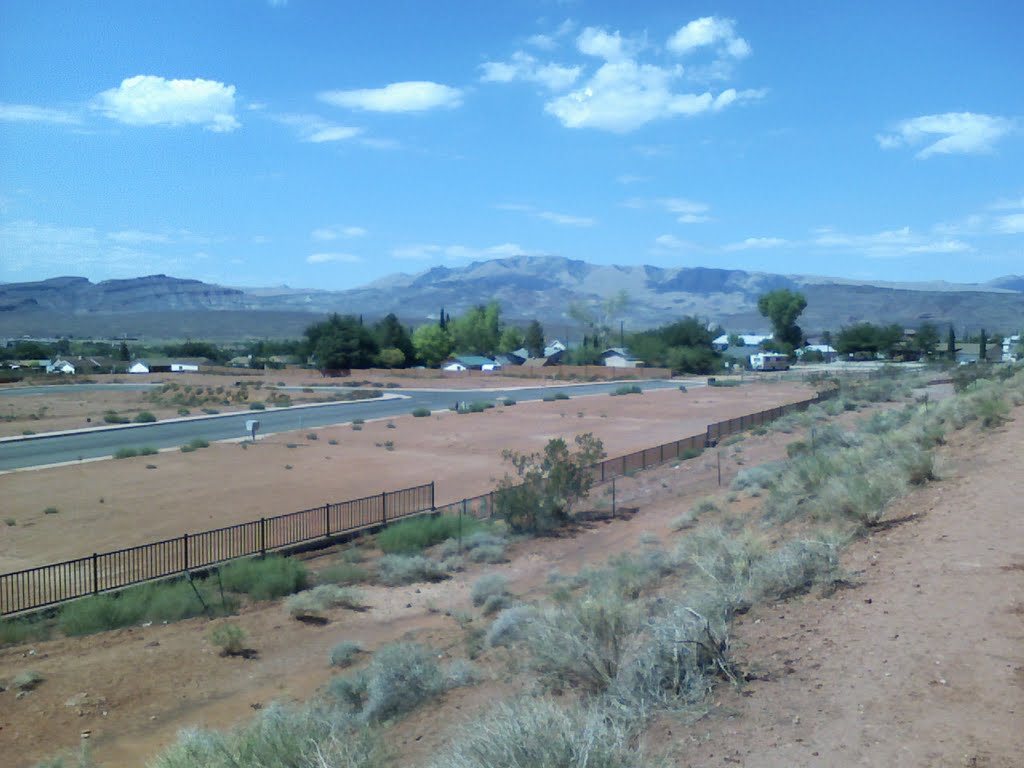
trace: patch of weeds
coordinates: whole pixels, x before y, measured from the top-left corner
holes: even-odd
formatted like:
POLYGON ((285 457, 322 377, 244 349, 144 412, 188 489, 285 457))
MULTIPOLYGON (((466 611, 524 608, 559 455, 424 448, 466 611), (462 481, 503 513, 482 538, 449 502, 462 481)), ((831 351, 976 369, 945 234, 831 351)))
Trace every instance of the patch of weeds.
POLYGON ((423 407, 418 407, 411 412, 413 416, 418 418, 429 417, 431 413, 430 409, 423 407))
POLYGON ((306 439, 310 441, 314 441, 318 440, 319 436, 315 432, 311 432, 306 434, 306 439))
POLYGON ((59 509, 54 506, 47 506, 43 511, 44 514, 49 515, 54 515, 59 513, 59 509))
POLYGON ((158 468, 158 466, 154 464, 147 464, 146 467, 147 470, 154 470, 158 468))
POLYGON ((679 458, 682 460, 689 460, 701 456, 704 450, 703 448, 691 447, 683 450, 680 454, 679 458))
POLYGON ((48 639, 51 633, 51 624, 36 616, 15 618, 0 618, 0 647, 4 646, 48 639))
POLYGON ((772 488, 779 480, 784 469, 782 464, 775 462, 770 462, 761 465, 745 468, 738 473, 730 485, 730 490, 753 492, 772 488))
POLYGON ((249 404, 249 409, 259 411, 265 410, 266 406, 263 402, 257 402, 253 402, 249 404))
POLYGON ((310 581, 307 569, 301 562, 292 558, 275 555, 269 555, 263 558, 256 557, 232 561, 220 569, 221 584, 227 591, 248 595, 255 600, 268 600, 290 595, 306 588, 310 581))
POLYGON ((512 398, 506 398, 500 402, 504 406, 509 407, 513 406, 517 404, 516 400, 512 398))
POLYGON ((367 671, 366 699, 361 714, 363 719, 371 723, 392 719, 412 710, 443 692, 448 686, 445 674, 436 660, 436 652, 429 647, 416 643, 396 643, 383 646, 374 654, 367 671))
POLYGON ((34 670, 27 670, 20 673, 13 678, 10 685, 17 690, 23 692, 31 691, 38 687, 45 679, 42 674, 34 670))
POLYGON ((364 419, 360 418, 354 418, 356 419, 352 419, 350 423, 353 425, 362 425, 365 423, 364 419))
POLYGON ((394 422, 390 421, 388 421, 385 427, 389 429, 393 429, 397 428, 394 422))
POLYGON ((420 555, 411 555, 391 554, 382 556, 377 562, 377 580, 387 586, 397 586, 421 582, 439 582, 448 578, 448 573, 441 565, 435 561, 420 555))
MULTIPOLYGON (((460 534, 460 518, 453 515, 424 515, 401 521, 389 526, 377 536, 377 543, 381 550, 387 554, 407 554, 420 552, 426 548, 456 537, 460 534)), ((483 526, 474 517, 463 517, 461 524, 461 534, 465 538, 483 526)))
POLYGON ((332 439, 334 438, 328 440, 328 444, 332 446, 337 446, 340 442, 336 439, 332 439))
POLYGON ((286 443, 286 448, 290 449, 294 449, 298 447, 298 443, 286 443))
POLYGON ((148 411, 142 411, 136 415, 136 417, 132 420, 136 423, 152 423, 158 421, 154 414, 148 411))
POLYGON ((213 415, 219 414, 221 412, 217 409, 211 408, 203 408, 202 410, 204 414, 213 415))
POLYGON ((3 521, 8 527, 12 527, 17 525, 16 519, 12 517, 8 517, 3 521))
POLYGON ((245 632, 238 624, 226 622, 218 625, 209 632, 208 637, 211 644, 220 649, 220 655, 225 656, 243 655, 247 650, 244 644, 245 632))
POLYGON ((129 423, 129 419, 125 416, 120 415, 113 411, 109 411, 104 414, 104 422, 111 424, 124 424, 129 423))
POLYGON ((344 608, 356 610, 361 610, 364 606, 364 596, 362 592, 348 587, 342 587, 332 584, 322 584, 311 589, 297 593, 288 598, 286 602, 286 608, 291 616, 299 620, 311 620, 323 619, 323 614, 327 611, 334 608, 344 608))
POLYGON ((209 447, 209 443, 207 440, 200 438, 195 438, 188 443, 181 446, 179 450, 183 453, 189 453, 200 449, 209 447))
POLYGON ((177 409, 177 414, 180 416, 187 416, 191 413, 189 409, 184 407, 177 409))
POLYGON ((610 393, 613 396, 620 396, 632 394, 643 394, 643 391, 641 387, 637 385, 623 385, 618 387, 610 393))
POLYGON ((289 471, 294 469, 293 465, 287 464, 285 466, 284 464, 284 469, 289 471))
POLYGON ((361 424, 352 424, 351 427, 352 431, 362 431, 363 428, 361 424))
POLYGON ((471 599, 474 606, 482 608, 483 615, 492 615, 509 606, 512 596, 508 590, 508 579, 501 574, 491 573, 480 577, 473 585, 471 592, 471 599))
POLYGON ((341 585, 350 585, 370 582, 373 578, 372 573, 367 569, 350 562, 340 562, 329 566, 320 571, 316 577, 318 582, 341 585))
POLYGON ((344 668, 352 665, 359 656, 364 652, 364 647, 360 642, 344 641, 332 647, 329 658, 330 666, 335 667, 344 668))

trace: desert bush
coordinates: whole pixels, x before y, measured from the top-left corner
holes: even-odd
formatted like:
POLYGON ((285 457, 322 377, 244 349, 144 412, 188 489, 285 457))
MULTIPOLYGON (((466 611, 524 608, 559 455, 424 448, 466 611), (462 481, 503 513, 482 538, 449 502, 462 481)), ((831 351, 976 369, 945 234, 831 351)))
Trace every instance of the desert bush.
POLYGON ((493 647, 506 646, 525 637, 529 623, 534 620, 537 614, 537 609, 531 606, 521 605, 505 608, 499 612, 487 631, 485 637, 486 646, 493 647))
POLYGON ((418 555, 395 555, 383 555, 377 562, 377 580, 381 583, 388 586, 396 586, 420 582, 435 582, 442 581, 448 578, 448 574, 444 568, 434 560, 418 555))
POLYGON ((17 690, 22 692, 31 691, 38 687, 45 679, 40 673, 34 670, 27 670, 16 675, 11 682, 11 686, 17 690))
POLYGON ((413 416, 419 418, 428 417, 432 414, 429 408, 421 407, 417 407, 411 412, 413 416))
POLYGON ((736 475, 730 485, 730 489, 736 491, 746 491, 770 489, 777 483, 783 469, 782 464, 775 462, 771 462, 760 465, 744 468, 736 475))
POLYGON ((306 434, 306 439, 310 441, 317 441, 319 436, 315 432, 311 432, 306 434))
POLYGON ((291 558, 274 555, 269 555, 262 558, 256 557, 232 561, 220 569, 220 578, 224 588, 232 592, 246 594, 257 600, 270 600, 295 593, 306 588, 309 582, 309 576, 306 567, 299 561, 291 558))
POLYGON ((104 414, 104 422, 112 424, 124 424, 129 423, 129 419, 125 416, 118 414, 112 410, 104 414))
POLYGON ((755 564, 767 551, 762 540, 748 529, 734 534, 721 525, 712 525, 695 530, 680 541, 675 556, 681 562, 686 562, 695 567, 694 583, 701 584, 705 590, 717 592, 729 606, 736 608, 748 607, 751 602, 748 587, 752 570, 755 564))
POLYGON ((218 624, 208 634, 210 642, 220 650, 222 656, 240 655, 245 649, 244 643, 245 632, 239 625, 228 622, 218 624))
POLYGON ((116 450, 113 455, 113 459, 125 459, 135 457, 139 455, 139 449, 137 448, 124 447, 116 450))
POLYGON ((367 569, 353 563, 345 562, 340 562, 329 566, 317 573, 316 579, 318 583, 325 584, 350 585, 371 582, 373 578, 372 573, 367 569))
POLYGON ((249 410, 255 410, 260 411, 265 410, 266 406, 263 402, 257 402, 253 402, 249 403, 249 410))
POLYGON ((54 506, 47 506, 43 511, 44 514, 49 515, 59 514, 59 509, 54 506))
POLYGON ((429 764, 430 768, 637 768, 654 765, 635 744, 635 734, 625 721, 598 707, 566 706, 546 698, 524 697, 496 705, 481 718, 462 728, 443 751, 429 764))
POLYGON ((500 574, 492 573, 480 577, 473 585, 471 589, 471 601, 474 606, 483 608, 483 615, 491 615, 507 607, 512 597, 508 590, 508 578, 500 574))
POLYGON ((33 616, 21 618, 0 618, 0 647, 47 639, 50 634, 50 624, 33 616))
POLYGON ((478 528, 461 539, 451 538, 443 542, 437 550, 437 557, 443 560, 455 556, 462 556, 472 562, 481 563, 498 563, 507 561, 506 550, 508 539, 492 530, 480 528, 478 523, 478 528))
POLYGON ((358 724, 341 712, 319 705, 296 706, 273 704, 262 712, 253 720, 230 731, 187 730, 180 733, 176 742, 150 763, 151 768, 295 768, 381 768, 385 763, 385 750, 377 734, 358 724))
POLYGON ((836 581, 840 572, 837 541, 824 538, 817 540, 810 539, 790 541, 756 561, 750 573, 750 590, 753 597, 759 600, 777 600, 786 599, 808 591, 819 583, 836 581))
POLYGON ((517 401, 514 399, 508 397, 501 401, 503 406, 510 407, 516 405, 517 401))
POLYGON ((366 701, 361 712, 362 718, 371 723, 387 720, 406 713, 443 692, 446 687, 445 676, 437 660, 435 651, 419 643, 395 643, 383 646, 374 654, 367 671, 366 701))
POLYGON ((683 450, 680 454, 679 458, 682 460, 688 460, 699 457, 703 454, 704 449, 699 447, 690 447, 683 450))
POLYGON ((342 668, 350 666, 360 654, 364 652, 363 646, 360 642, 344 641, 335 645, 332 649, 330 655, 330 665, 333 667, 338 667, 342 668))
POLYGON ((148 411, 142 411, 137 414, 133 420, 136 423, 152 423, 157 421, 155 415, 148 411))
POLYGON ((388 554, 407 554, 420 552, 424 549, 459 535, 460 527, 463 536, 467 536, 481 528, 481 523, 472 517, 464 516, 461 521, 457 515, 420 515, 388 526, 377 537, 377 543, 381 550, 388 554))
POLYGON ((287 599, 286 606, 290 615, 297 619, 320 618, 326 611, 335 608, 362 609, 364 604, 364 596, 362 592, 349 587, 341 587, 331 584, 321 584, 311 589, 296 593, 287 599))
POLYGON ((571 450, 563 439, 557 438, 549 441, 542 453, 523 454, 506 449, 502 456, 515 467, 517 477, 507 476, 500 482, 495 494, 496 513, 508 523, 512 530, 535 533, 550 531, 564 524, 568 519, 573 505, 587 496, 593 483, 593 475, 589 467, 605 456, 602 443, 589 432, 575 437, 576 450, 571 450))
POLYGON ((637 385, 623 385, 618 387, 610 393, 613 396, 619 396, 633 394, 642 394, 643 392, 642 388, 637 385))
POLYGON ((209 443, 207 440, 200 438, 195 438, 188 443, 180 447, 180 451, 184 453, 193 452, 200 449, 209 447, 209 443))

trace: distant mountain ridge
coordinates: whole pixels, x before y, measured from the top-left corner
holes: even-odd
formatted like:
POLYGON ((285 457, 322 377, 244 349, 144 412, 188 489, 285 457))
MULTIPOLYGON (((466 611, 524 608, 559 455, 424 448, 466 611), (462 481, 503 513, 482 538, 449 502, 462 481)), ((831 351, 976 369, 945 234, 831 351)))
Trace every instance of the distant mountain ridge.
MULTIPOLYGON (((630 301, 621 319, 632 329, 656 326, 684 315, 697 315, 736 331, 767 328, 755 305, 762 293, 778 288, 798 289, 809 299, 800 323, 807 331, 834 329, 860 321, 893 322, 912 327, 926 321, 997 332, 1019 330, 1024 321, 1024 276, 1009 275, 981 284, 859 282, 851 279, 752 272, 718 268, 597 265, 555 256, 517 256, 472 263, 461 267, 436 266, 415 274, 394 274, 354 289, 338 291, 279 288, 233 288, 161 275, 93 283, 82 277, 59 277, 37 282, 0 284, 0 335, 39 334, 40 323, 61 327, 101 328, 106 317, 119 334, 143 319, 160 314, 161 328, 175 325, 175 317, 201 313, 236 313, 239 322, 222 324, 236 334, 243 315, 254 336, 298 335, 313 314, 332 312, 360 314, 372 320, 392 310, 411 325, 437 318, 441 306, 453 316, 494 298, 501 303, 504 317, 514 323, 539 318, 554 334, 572 326, 567 310, 572 303, 595 304, 624 289, 630 301)), ((167 338, 177 336, 173 327, 166 327, 167 338)))

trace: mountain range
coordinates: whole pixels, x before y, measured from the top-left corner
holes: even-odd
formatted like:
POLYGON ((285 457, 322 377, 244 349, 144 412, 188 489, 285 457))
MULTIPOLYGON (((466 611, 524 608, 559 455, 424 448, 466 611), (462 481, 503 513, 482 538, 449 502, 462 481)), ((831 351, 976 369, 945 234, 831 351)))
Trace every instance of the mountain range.
POLYGON ((0 337, 72 335, 76 337, 131 336, 158 339, 193 337, 198 338, 296 337, 319 315, 331 312, 358 314, 371 321, 392 310, 410 326, 437 319, 441 306, 452 316, 493 299, 500 302, 505 319, 517 323, 538 318, 552 335, 573 334, 575 325, 567 310, 573 304, 594 307, 623 290, 628 300, 619 318, 632 330, 656 326, 685 315, 696 315, 733 331, 766 330, 767 322, 757 311, 757 299, 764 292, 778 288, 799 290, 809 303, 799 322, 806 332, 835 329, 861 321, 896 323, 912 328, 926 321, 964 331, 1018 332, 1024 323, 1024 276, 1006 276, 981 284, 863 282, 849 279, 698 267, 608 266, 554 256, 519 256, 478 262, 458 267, 437 266, 416 274, 395 274, 358 288, 340 291, 230 287, 159 275, 94 283, 82 277, 60 277, 34 282, 0 284, 0 337))

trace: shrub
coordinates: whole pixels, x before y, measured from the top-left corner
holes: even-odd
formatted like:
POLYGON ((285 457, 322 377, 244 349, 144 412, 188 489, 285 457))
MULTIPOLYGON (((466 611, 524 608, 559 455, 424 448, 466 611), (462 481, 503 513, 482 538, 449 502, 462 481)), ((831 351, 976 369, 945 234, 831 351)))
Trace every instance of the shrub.
POLYGON ((497 596, 508 596, 508 579, 503 575, 496 573, 491 573, 480 577, 473 585, 471 589, 471 600, 473 605, 477 607, 483 606, 490 598, 497 596))
POLYGON ((148 411, 142 411, 136 415, 136 417, 132 420, 136 423, 152 423, 157 421, 155 415, 148 411))
POLYGON ((432 414, 429 408, 421 407, 417 407, 411 412, 413 416, 419 418, 428 417, 432 414))
POLYGON ((20 673, 14 677, 11 683, 12 687, 22 692, 33 690, 43 682, 45 678, 38 672, 33 670, 27 670, 20 673))
POLYGON ((177 410, 177 414, 180 416, 187 416, 191 413, 189 409, 184 407, 182 407, 177 410))
POLYGON ((467 517, 460 518, 452 515, 423 515, 398 522, 385 528, 377 537, 377 543, 381 550, 387 554, 406 554, 417 553, 428 547, 459 535, 461 525, 461 535, 467 536, 481 528, 481 524, 475 518, 467 517))
POLYGON ((341 587, 331 584, 322 584, 311 589, 292 595, 286 602, 286 606, 291 616, 298 619, 319 618, 328 610, 334 608, 362 609, 364 601, 363 593, 348 587, 341 587))
POLYGON ((472 521, 471 528, 473 532, 464 535, 460 541, 455 538, 448 539, 437 549, 437 557, 442 560, 456 556, 463 556, 473 562, 497 563, 506 561, 505 550, 508 543, 507 539, 492 530, 477 528, 479 524, 474 518, 464 518, 472 521))
POLYGON ((139 448, 134 448, 124 447, 116 450, 113 455, 113 459, 123 459, 135 457, 139 455, 139 448))
POLYGON ((495 407, 493 403, 488 401, 478 401, 467 404, 469 405, 465 409, 461 409, 460 412, 465 413, 480 413, 495 407))
POLYGON ((54 506, 49 506, 43 510, 44 514, 48 515, 59 514, 59 509, 54 506))
POLYGON ((365 423, 364 419, 360 418, 353 418, 350 423, 353 425, 362 425, 365 423))
POLYGON ((129 419, 112 411, 110 411, 104 414, 104 422, 112 424, 124 424, 129 422, 129 419))
POLYGON ((368 729, 361 727, 342 713, 320 705, 297 706, 272 704, 254 719, 228 732, 196 730, 183 730, 174 744, 149 764, 154 768, 237 768, 241 766, 274 766, 278 768, 306 768, 312 766, 336 766, 340 768, 378 768, 383 765, 385 752, 379 737, 368 729))
POLYGON ((15 518, 11 517, 7 517, 4 521, 6 526, 11 527, 16 526, 17 522, 15 518))
POLYGON ((266 407, 264 403, 256 401, 258 402, 253 402, 249 404, 250 410, 255 410, 260 411, 265 410, 266 407))
POLYGON ((211 643, 220 649, 222 657, 242 654, 246 650, 244 645, 245 631, 237 624, 225 622, 218 625, 211 630, 208 636, 211 643))
POLYGON ((559 392, 554 393, 553 398, 555 400, 566 400, 570 399, 570 396, 564 392, 559 391, 559 392))
POLYGON ((516 400, 512 398, 506 398, 501 401, 503 406, 509 407, 513 406, 517 404, 516 400))
POLYGON ((314 441, 318 440, 318 435, 315 433, 311 432, 306 434, 306 439, 310 441, 314 441))
POLYGON ((196 450, 209 447, 209 443, 207 440, 200 438, 195 438, 188 443, 180 447, 180 451, 184 453, 194 452, 196 450))
POLYGON ((575 437, 576 450, 572 452, 562 438, 550 440, 542 453, 522 454, 507 449, 503 453, 504 459, 512 464, 517 474, 516 478, 506 475, 499 485, 495 494, 495 510, 509 525, 513 531, 542 532, 553 530, 567 521, 573 505, 587 496, 593 483, 593 475, 589 467, 605 456, 601 440, 588 433, 575 437))
POLYGON ((360 654, 364 653, 364 649, 361 643, 349 641, 343 641, 332 648, 329 659, 331 667, 338 667, 342 668, 350 666, 360 654))
POLYGON ((35 616, 20 618, 0 618, 0 647, 32 641, 48 639, 50 633, 50 624, 41 620, 35 616))
POLYGON ((373 577, 369 570, 352 563, 340 562, 325 568, 317 574, 317 582, 341 585, 350 585, 369 582, 373 577))
POLYGON ((525 637, 529 624, 537 617, 537 609, 531 606, 522 605, 506 608, 500 611, 490 626, 486 634, 485 641, 489 647, 497 647, 506 646, 525 637))
POLYGON ((683 450, 680 454, 680 459, 685 460, 689 460, 701 456, 704 449, 699 447, 691 447, 683 450))
POLYGON ((333 438, 328 440, 328 444, 332 446, 335 446, 339 444, 338 440, 333 438))
POLYGON ((770 462, 762 465, 745 468, 738 473, 730 485, 730 490, 741 491, 746 491, 770 489, 778 482, 783 468, 780 463, 770 462))
POLYGON ((366 699, 361 715, 368 722, 378 722, 390 719, 410 711, 444 691, 446 686, 445 676, 436 660, 436 653, 428 647, 415 643, 395 643, 381 647, 375 654, 369 666, 366 699))
POLYGON ((377 578, 380 583, 389 586, 396 586, 420 582, 438 582, 447 579, 448 575, 444 568, 438 563, 425 557, 417 555, 395 555, 383 555, 377 562, 377 578))
POLYGON ((545 698, 523 697, 494 707, 480 719, 463 728, 444 751, 428 764, 432 768, 636 768, 652 765, 635 744, 635 733, 625 726, 623 719, 597 707, 564 706, 545 698))
POLYGON ((619 396, 633 394, 642 394, 643 392, 642 388, 637 385, 623 385, 618 387, 610 393, 613 396, 619 396))
POLYGON ((220 578, 224 588, 232 592, 246 594, 256 600, 270 600, 295 593, 306 588, 309 582, 308 571, 300 561, 290 558, 274 555, 262 558, 256 557, 232 561, 220 569, 220 578))

